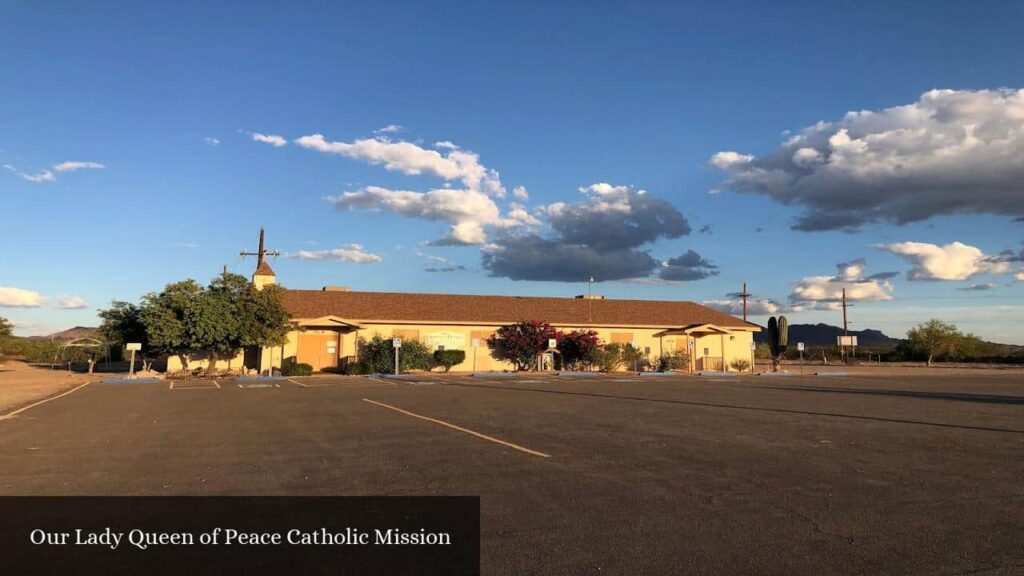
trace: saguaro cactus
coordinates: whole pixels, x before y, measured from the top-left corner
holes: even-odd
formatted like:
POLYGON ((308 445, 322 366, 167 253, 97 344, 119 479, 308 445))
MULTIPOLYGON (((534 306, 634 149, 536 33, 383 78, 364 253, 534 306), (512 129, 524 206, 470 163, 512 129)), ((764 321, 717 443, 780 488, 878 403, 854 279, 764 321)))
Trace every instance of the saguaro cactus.
POLYGON ((768 331, 769 343, 772 359, 773 371, 778 371, 778 369, 782 354, 785 352, 788 346, 788 322, 785 316, 781 316, 777 319, 771 316, 768 323, 768 331))

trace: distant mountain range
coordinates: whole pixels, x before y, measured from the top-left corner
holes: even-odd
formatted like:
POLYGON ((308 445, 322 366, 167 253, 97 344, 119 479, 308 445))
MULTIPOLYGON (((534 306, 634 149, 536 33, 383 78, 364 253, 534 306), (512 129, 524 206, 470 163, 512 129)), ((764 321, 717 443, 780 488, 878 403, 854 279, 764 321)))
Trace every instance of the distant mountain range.
MULTIPOLYGON (((795 348, 795 343, 802 342, 808 347, 835 346, 837 342, 837 337, 844 334, 841 327, 820 323, 818 324, 789 324, 789 338, 790 348, 795 348)), ((859 347, 894 348, 900 343, 900 339, 890 337, 878 330, 871 329, 859 330, 861 331, 850 330, 848 335, 857 336, 859 347)), ((768 343, 767 331, 763 330, 753 335, 756 343, 768 343)))
POLYGON ((80 338, 94 337, 98 329, 94 327, 87 327, 77 326, 72 328, 44 336, 33 336, 29 338, 33 339, 63 341, 68 341, 80 338))

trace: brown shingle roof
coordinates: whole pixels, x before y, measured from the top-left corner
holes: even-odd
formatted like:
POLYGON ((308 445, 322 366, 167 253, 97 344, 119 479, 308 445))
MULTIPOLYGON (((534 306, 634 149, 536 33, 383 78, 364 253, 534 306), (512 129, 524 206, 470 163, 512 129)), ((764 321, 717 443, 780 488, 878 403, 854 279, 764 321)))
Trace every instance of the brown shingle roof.
POLYGON ((266 261, 259 262, 259 264, 254 274, 255 275, 272 276, 276 276, 274 272, 270 266, 266 261))
POLYGON ((542 320, 556 325, 571 326, 580 325, 674 327, 707 323, 730 327, 756 327, 735 317, 692 302, 680 301, 618 300, 592 300, 592 318, 588 320, 588 300, 572 298, 501 296, 308 290, 285 290, 284 304, 293 318, 311 319, 332 315, 353 321, 369 321, 504 324, 524 320, 542 320))

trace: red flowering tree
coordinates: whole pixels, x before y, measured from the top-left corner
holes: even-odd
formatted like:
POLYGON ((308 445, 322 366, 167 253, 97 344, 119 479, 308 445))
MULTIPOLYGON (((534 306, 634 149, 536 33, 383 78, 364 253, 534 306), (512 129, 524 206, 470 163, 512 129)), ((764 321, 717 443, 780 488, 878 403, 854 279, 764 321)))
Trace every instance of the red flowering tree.
POLYGON ((493 358, 514 363, 517 370, 528 370, 534 365, 537 355, 547 349, 549 339, 557 339, 559 334, 554 328, 544 321, 522 321, 517 323, 500 327, 486 342, 493 358))
POLYGON ((564 367, 574 369, 580 369, 588 362, 592 351, 601 345, 596 332, 588 330, 575 330, 567 333, 559 333, 558 338, 558 347, 564 367))

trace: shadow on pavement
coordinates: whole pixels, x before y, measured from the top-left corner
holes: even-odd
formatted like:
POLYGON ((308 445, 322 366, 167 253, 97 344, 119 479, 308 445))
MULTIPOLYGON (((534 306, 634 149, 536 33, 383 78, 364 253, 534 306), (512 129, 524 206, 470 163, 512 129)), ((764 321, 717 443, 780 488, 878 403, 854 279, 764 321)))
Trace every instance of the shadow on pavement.
POLYGON ((847 388, 838 388, 803 386, 758 386, 763 389, 810 392, 820 392, 844 394, 857 394, 929 399, 994 404, 1024 405, 1024 397, 1018 396, 940 392, 893 390, 878 390, 847 388))

